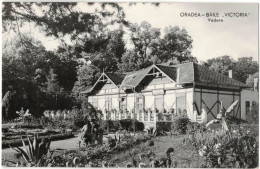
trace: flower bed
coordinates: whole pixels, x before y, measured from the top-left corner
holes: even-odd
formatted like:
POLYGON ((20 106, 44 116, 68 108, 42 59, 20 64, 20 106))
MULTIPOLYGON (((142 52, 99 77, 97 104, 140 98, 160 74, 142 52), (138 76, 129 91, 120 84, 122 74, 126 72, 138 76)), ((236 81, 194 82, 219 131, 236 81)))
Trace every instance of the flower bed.
MULTIPOLYGON (((9 146, 9 145, 14 147, 15 146, 22 146, 22 144, 21 137, 20 137, 18 138, 17 138, 9 140, 4 140, 3 138, 2 143, 2 148, 8 148, 9 146)), ((63 133, 61 134, 57 134, 51 135, 51 140, 53 141, 66 139, 71 138, 72 138, 75 136, 71 133, 63 133)), ((39 138, 41 139, 45 137, 47 137, 51 134, 45 134, 41 133, 43 134, 39 134, 39 138)), ((26 144, 28 144, 28 140, 24 140, 26 144)), ((29 136, 33 136, 33 134, 29 135, 29 136)), ((27 137, 27 136, 23 136, 26 137, 27 137)))
MULTIPOLYGON (((42 163, 43 161, 45 168, 46 166, 51 167, 49 166, 56 167, 92 167, 101 167, 101 163, 103 159, 109 155, 112 155, 117 154, 120 152, 125 151, 141 143, 143 143, 151 139, 151 137, 147 135, 141 134, 134 135, 136 136, 127 135, 121 139, 117 138, 117 143, 113 146, 111 146, 111 144, 98 145, 94 146, 83 147, 79 149, 68 150, 62 151, 57 151, 54 155, 51 161, 48 162, 48 158, 43 156, 42 163)), ((4 166, 13 166, 16 164, 11 164, 7 162, 9 161, 4 161, 4 166)), ((25 166, 25 164, 21 164, 20 166, 25 166)))
POLYGON ((198 131, 189 136, 188 142, 197 148, 199 155, 205 157, 206 159, 205 163, 200 167, 207 168, 254 168, 258 166, 258 133, 253 129, 257 126, 248 125, 250 124, 244 125, 230 125, 230 132, 226 133, 220 129, 221 124, 214 124, 213 128, 214 129, 210 128, 205 132, 198 131))

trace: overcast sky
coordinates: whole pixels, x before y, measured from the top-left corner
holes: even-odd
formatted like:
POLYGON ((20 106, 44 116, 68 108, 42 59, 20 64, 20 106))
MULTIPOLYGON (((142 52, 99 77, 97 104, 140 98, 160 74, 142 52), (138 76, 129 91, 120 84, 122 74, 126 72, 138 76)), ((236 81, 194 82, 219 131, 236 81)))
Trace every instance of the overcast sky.
POLYGON ((254 60, 258 60, 258 4, 254 3, 249 4, 219 3, 162 3, 158 8, 150 5, 144 5, 140 4, 136 6, 125 8, 126 16, 130 21, 139 23, 143 21, 148 21, 153 27, 164 28, 169 25, 183 27, 186 29, 193 40, 193 45, 192 54, 200 60, 206 60, 210 58, 226 55, 230 55, 235 59, 239 57, 248 56, 252 56, 254 60), (206 12, 218 12, 223 22, 212 23, 208 21, 208 17, 181 17, 180 12, 187 12, 185 13, 196 12, 202 14, 206 14, 206 12), (249 13, 248 17, 234 17, 230 18, 226 17, 221 17, 226 13, 231 13, 229 12, 249 13))
MULTIPOLYGON (((235 59, 246 56, 252 56, 254 60, 258 60, 258 4, 254 3, 237 3, 239 4, 231 3, 161 3, 159 7, 156 7, 148 3, 146 4, 139 4, 132 6, 130 6, 125 3, 121 3, 126 14, 126 19, 133 23, 137 23, 139 24, 143 21, 148 21, 153 27, 160 28, 162 32, 166 26, 178 26, 187 30, 188 34, 192 37, 193 41, 192 55, 196 57, 200 61, 205 61, 208 59, 224 55, 228 55, 235 59), (208 18, 214 19, 215 17, 181 17, 181 12, 186 13, 195 13, 205 14, 208 12, 215 13, 219 13, 218 19, 223 19, 223 22, 217 22, 213 23, 208 21, 208 18), (246 13, 248 17, 221 17, 228 13, 246 13)), ((50 37, 47 38, 42 34, 37 31, 33 31, 34 36, 41 40, 47 50, 54 50, 58 45, 58 41, 50 37)))

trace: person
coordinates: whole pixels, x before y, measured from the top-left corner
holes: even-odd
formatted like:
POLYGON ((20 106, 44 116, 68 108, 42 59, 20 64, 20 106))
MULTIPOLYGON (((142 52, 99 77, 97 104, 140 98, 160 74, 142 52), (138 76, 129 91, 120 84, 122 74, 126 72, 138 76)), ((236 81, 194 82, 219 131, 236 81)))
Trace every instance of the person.
POLYGON ((79 148, 80 146, 81 141, 82 143, 86 144, 86 145, 91 143, 91 127, 88 120, 87 119, 86 123, 82 128, 79 134, 79 148))
POLYGON ((92 144, 95 144, 95 142, 98 136, 98 132, 99 126, 96 121, 95 119, 91 119, 90 121, 91 129, 91 133, 92 139, 91 140, 92 144))

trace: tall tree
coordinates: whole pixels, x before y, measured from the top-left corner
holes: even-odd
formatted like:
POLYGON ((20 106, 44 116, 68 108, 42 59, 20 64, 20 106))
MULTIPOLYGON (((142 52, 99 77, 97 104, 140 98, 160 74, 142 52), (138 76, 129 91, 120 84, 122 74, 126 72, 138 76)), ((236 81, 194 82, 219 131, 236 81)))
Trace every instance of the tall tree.
POLYGON ((93 29, 97 25, 105 21, 109 21, 102 24, 113 24, 118 22, 123 23, 127 23, 124 19, 124 13, 121 7, 116 3, 96 3, 56 2, 4 2, 2 11, 4 31, 12 29, 19 31, 20 26, 26 23, 33 23, 45 32, 47 36, 63 37, 65 35, 70 35, 71 39, 76 39, 80 40, 82 34, 91 33, 93 29), (90 8, 95 6, 97 10, 79 11, 79 5, 85 5, 90 8), (102 18, 107 18, 106 20, 102 18))
POLYGON ((235 65, 235 60, 230 57, 230 56, 225 55, 223 56, 207 60, 207 64, 209 65, 209 68, 219 73, 221 73, 225 75, 228 75, 228 71, 231 70, 233 70, 235 65))
POLYGON ((239 81, 245 83, 250 74, 251 75, 257 72, 258 72, 258 64, 255 60, 254 62, 252 57, 244 57, 238 58, 238 61, 236 61, 229 56, 225 56, 227 55, 211 59, 208 60, 207 63, 210 69, 214 70, 225 75, 228 75, 228 71, 231 70, 233 70, 234 78, 239 81))
POLYGON ((153 44, 159 41, 160 37, 160 29, 156 28, 154 28, 147 22, 143 21, 140 25, 136 24, 131 25, 130 27, 131 35, 130 33, 131 39, 130 37, 132 44, 133 42, 135 52, 137 53, 139 59, 143 62, 150 57, 151 49, 152 44, 153 44))
POLYGON ((48 76, 47 77, 47 86, 46 91, 49 93, 57 94, 61 93, 63 89, 62 88, 59 84, 58 80, 57 79, 57 74, 55 74, 53 69, 51 69, 48 76))
POLYGON ((249 76, 250 75, 254 74, 259 71, 258 66, 259 66, 257 62, 258 61, 253 61, 253 58, 251 57, 240 57, 242 58, 238 58, 238 60, 235 65, 234 70, 234 75, 236 79, 244 83, 246 83, 246 80, 249 76))
MULTIPOLYGON (((251 88, 252 90, 254 86, 254 80, 256 77, 258 82, 259 78, 259 72, 256 73, 251 75, 250 74, 246 81, 246 84, 250 86, 251 88)), ((258 86, 257 87, 258 89, 258 86)))
POLYGON ((173 60, 175 57, 180 62, 186 61, 192 57, 191 55, 192 43, 193 41, 191 37, 186 30, 185 28, 181 29, 177 26, 173 27, 169 26, 164 29, 164 34, 165 34, 159 45, 159 49, 154 53, 159 56, 158 57, 161 62, 164 62, 168 60, 173 60))

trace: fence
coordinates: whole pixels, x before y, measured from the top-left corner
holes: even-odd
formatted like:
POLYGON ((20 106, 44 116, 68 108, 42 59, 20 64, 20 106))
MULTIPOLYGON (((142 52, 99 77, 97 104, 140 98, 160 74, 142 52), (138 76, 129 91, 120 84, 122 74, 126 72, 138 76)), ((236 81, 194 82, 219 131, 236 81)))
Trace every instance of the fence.
POLYGON ((148 111, 134 112, 115 110, 109 111, 103 110, 102 115, 103 113, 103 120, 114 120, 131 119, 137 119, 138 121, 145 122, 160 121, 165 122, 169 122, 174 121, 177 115, 173 113, 168 112, 166 113, 161 113, 154 111, 148 111))

